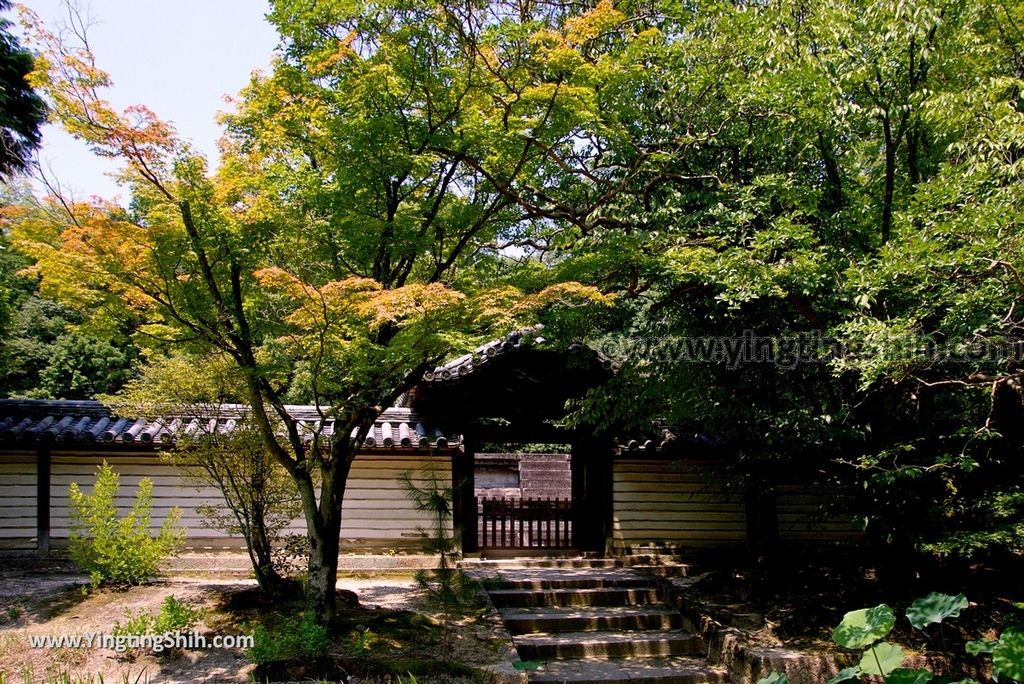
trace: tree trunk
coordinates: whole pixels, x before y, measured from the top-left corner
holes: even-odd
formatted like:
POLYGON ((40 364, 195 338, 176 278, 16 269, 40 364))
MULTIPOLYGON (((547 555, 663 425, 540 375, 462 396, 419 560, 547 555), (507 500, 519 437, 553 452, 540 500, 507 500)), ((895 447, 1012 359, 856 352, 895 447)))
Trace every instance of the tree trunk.
POLYGON ((921 140, 922 136, 917 124, 914 124, 908 127, 906 137, 909 181, 911 189, 915 189, 921 182, 920 156, 921 140))
POLYGON ((842 208, 844 202, 843 198, 842 179, 838 163, 832 146, 821 131, 818 131, 818 145, 825 171, 825 179, 824 194, 820 204, 822 209, 830 214, 834 214, 842 208))
POLYGON ((333 442, 331 456, 321 473, 320 499, 319 506, 310 511, 306 505, 310 550, 308 572, 307 599, 320 625, 328 625, 334 620, 336 613, 336 589, 340 533, 342 522, 342 508, 345 489, 352 461, 355 456, 354 447, 347 443, 349 431, 345 430, 346 439, 333 442), (310 512, 314 514, 310 520, 310 512))
POLYGON ((254 516, 247 539, 250 557, 258 585, 264 593, 271 594, 278 590, 282 583, 282 579, 273 564, 273 547, 266 529, 266 524, 262 515, 254 516))
POLYGON ((324 517, 321 524, 316 526, 310 525, 308 530, 309 546, 309 553, 307 585, 307 600, 319 624, 328 625, 336 618, 336 589, 340 531, 341 525, 341 511, 339 506, 337 510, 324 517))
POLYGON ((882 120, 885 146, 884 150, 885 160, 883 201, 882 210, 882 224, 881 235, 883 244, 890 241, 893 218, 893 211, 896 164, 896 147, 898 142, 894 139, 891 122, 887 116, 882 120))

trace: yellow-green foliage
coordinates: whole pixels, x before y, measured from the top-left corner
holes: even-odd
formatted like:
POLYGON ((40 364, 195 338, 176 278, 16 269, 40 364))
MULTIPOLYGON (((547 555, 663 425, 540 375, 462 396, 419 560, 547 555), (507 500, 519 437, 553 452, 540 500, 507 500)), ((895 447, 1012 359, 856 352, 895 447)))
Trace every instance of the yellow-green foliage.
POLYGON ((131 509, 124 516, 119 516, 116 501, 120 487, 118 474, 104 461, 97 471, 96 479, 91 493, 84 493, 76 482, 69 487, 72 525, 70 540, 70 556, 81 569, 89 574, 94 584, 108 582, 135 585, 144 583, 158 574, 160 562, 180 548, 185 536, 185 530, 178 525, 180 510, 176 507, 169 512, 155 537, 150 530, 153 482, 146 477, 141 480, 131 509))

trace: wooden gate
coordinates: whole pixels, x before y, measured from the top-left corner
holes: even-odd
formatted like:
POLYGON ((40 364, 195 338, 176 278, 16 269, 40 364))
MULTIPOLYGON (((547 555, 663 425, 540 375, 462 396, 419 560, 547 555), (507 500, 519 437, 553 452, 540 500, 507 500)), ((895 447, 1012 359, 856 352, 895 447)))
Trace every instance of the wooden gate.
POLYGON ((573 544, 572 524, 573 508, 571 499, 545 498, 499 498, 479 497, 475 499, 478 515, 478 540, 480 548, 518 549, 571 548, 573 544))

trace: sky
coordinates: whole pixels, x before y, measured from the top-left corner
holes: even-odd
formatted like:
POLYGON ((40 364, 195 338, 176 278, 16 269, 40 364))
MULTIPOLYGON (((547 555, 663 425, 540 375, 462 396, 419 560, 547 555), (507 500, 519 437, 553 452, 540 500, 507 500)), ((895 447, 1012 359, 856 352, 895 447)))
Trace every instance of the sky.
MULTIPOLYGON (((134 104, 145 104, 163 120, 172 121, 181 137, 190 141, 215 164, 217 157, 216 142, 221 133, 215 119, 218 112, 228 109, 223 96, 236 94, 248 81, 253 69, 267 69, 278 40, 275 30, 263 17, 268 10, 267 0, 95 0, 84 4, 93 23, 88 34, 99 67, 110 73, 114 85, 106 99, 119 108, 134 104)), ((50 124, 44 130, 44 142, 38 158, 59 183, 80 200, 92 195, 125 201, 126 195, 106 173, 118 168, 114 162, 93 156, 86 146, 50 124)), ((49 27, 66 14, 61 0, 20 0, 39 15, 49 27)))

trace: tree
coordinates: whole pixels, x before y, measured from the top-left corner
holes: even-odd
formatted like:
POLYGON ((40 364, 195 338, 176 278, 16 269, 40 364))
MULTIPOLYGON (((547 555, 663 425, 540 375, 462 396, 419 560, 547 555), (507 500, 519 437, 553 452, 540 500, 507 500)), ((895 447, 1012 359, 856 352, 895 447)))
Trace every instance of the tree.
POLYGON ((547 124, 547 111, 572 105, 553 92, 529 105, 508 128, 532 121, 530 134, 491 135, 504 111, 476 85, 487 78, 485 67, 459 47, 462 27, 433 6, 377 5, 314 11, 281 1, 270 14, 289 44, 270 75, 255 77, 227 123, 223 163, 214 175, 164 121, 142 106, 117 113, 100 96, 109 79, 83 45, 70 46, 26 12, 26 24, 41 52, 32 81, 45 93, 59 123, 103 154, 122 160, 134 200, 129 210, 100 202, 74 204, 54 198, 21 210, 13 228, 18 245, 37 260, 45 292, 102 316, 144 319, 140 332, 165 344, 225 355, 235 365, 254 424, 269 451, 290 476, 302 500, 310 548, 307 588, 319 621, 332 619, 344 484, 357 449, 378 415, 443 357, 532 320, 552 306, 603 306, 608 300, 593 288, 534 277, 526 291, 515 286, 508 259, 494 246, 529 221, 491 180, 496 173, 511 181, 528 175, 545 157, 543 138, 570 136, 564 125, 547 124), (332 433, 316 430, 308 444, 284 399, 302 397, 334 422, 332 433), (493 170, 483 172, 476 157, 492 159, 493 170), (337 34, 325 47, 318 37, 337 34))
POLYGON ((0 356, 3 360, 3 369, 0 373, 0 391, 3 395, 39 399, 92 399, 97 395, 118 390, 132 375, 138 353, 132 345, 115 346, 113 340, 75 329, 83 321, 80 314, 54 301, 32 294, 20 299, 7 333, 0 345, 0 356))
MULTIPOLYGON (((26 78, 33 68, 33 60, 31 54, 21 46, 9 30, 10 22, 4 18, 0 18, 0 180, 8 180, 12 174, 25 169, 30 156, 41 144, 41 128, 45 119, 46 109, 43 100, 29 85, 26 78)), ((10 8, 10 0, 0 0, 0 13, 10 8)))
POLYGON ((203 524, 244 539, 258 585, 262 591, 272 594, 283 587, 282 577, 274 563, 275 549, 283 530, 302 513, 296 489, 290 479, 266 448, 264 441, 249 421, 235 410, 225 416, 225 402, 239 401, 241 387, 232 379, 230 359, 214 355, 202 357, 180 355, 150 358, 139 378, 132 381, 115 396, 104 398, 112 405, 135 415, 141 414, 162 420, 174 420, 196 426, 192 431, 178 430, 174 447, 165 456, 196 483, 217 488, 225 505, 204 505, 197 510, 205 517, 203 524), (222 419, 232 423, 231 431, 221 431, 222 419))
POLYGON ((957 1, 850 3, 686 4, 668 6, 661 25, 679 39, 660 46, 662 69, 637 96, 635 125, 661 159, 657 182, 629 183, 614 203, 615 215, 591 234, 571 232, 566 276, 621 290, 632 310, 611 342, 642 338, 676 343, 626 347, 616 389, 593 396, 597 416, 639 427, 658 416, 679 432, 705 431, 732 447, 737 474, 770 493, 773 472, 827 477, 856 499, 873 539, 888 544, 886 555, 911 568, 892 550, 1018 548, 1021 537, 1019 343, 1020 252, 1016 228, 1020 64, 1019 3, 980 5, 957 1), (759 337, 791 361, 731 363, 724 343, 749 346, 759 337), (635 396, 628 406, 608 398, 635 396))
POLYGON ((426 468, 418 474, 407 472, 401 474, 399 480, 416 509, 428 515, 430 520, 430 528, 417 528, 422 537, 421 549, 425 554, 438 556, 438 565, 435 569, 417 571, 415 578, 423 594, 426 606, 440 611, 442 625, 441 659, 447 659, 449 654, 452 620, 467 613, 480 599, 480 587, 475 581, 466 576, 456 563, 461 554, 461 544, 459 532, 453 526, 452 502, 457 487, 439 477, 436 469, 426 468))
POLYGON ((92 399, 98 394, 115 392, 135 373, 139 350, 129 339, 135 325, 133 321, 104 321, 102 325, 92 326, 83 312, 43 296, 39 291, 39 278, 33 274, 34 261, 13 247, 10 240, 11 216, 19 213, 31 196, 25 189, 7 189, 0 210, 0 396, 39 399, 92 399))
POLYGON ((69 538, 69 555, 79 568, 88 573, 94 585, 104 582, 137 585, 147 582, 158 574, 160 564, 169 556, 175 555, 183 543, 186 532, 179 524, 180 508, 172 508, 165 517, 156 536, 150 528, 153 484, 149 478, 142 478, 135 493, 131 509, 123 515, 119 514, 117 503, 120 487, 118 474, 105 461, 98 467, 91 493, 85 493, 74 481, 69 488, 71 531, 69 538))

